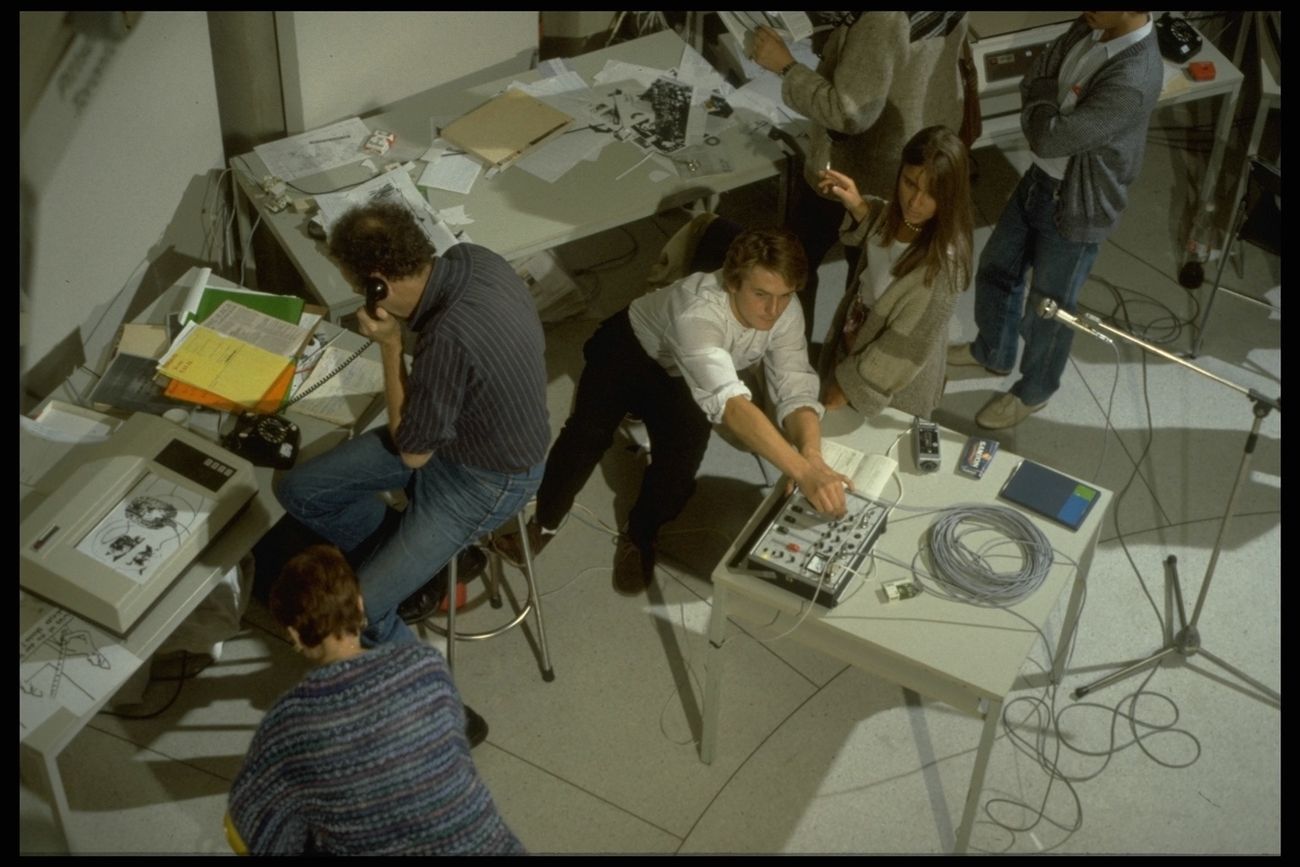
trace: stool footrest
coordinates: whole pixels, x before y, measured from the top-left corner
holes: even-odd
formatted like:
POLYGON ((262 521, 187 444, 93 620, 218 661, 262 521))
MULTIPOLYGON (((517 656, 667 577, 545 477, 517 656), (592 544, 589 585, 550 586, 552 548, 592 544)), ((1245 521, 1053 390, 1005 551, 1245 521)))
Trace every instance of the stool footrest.
MULTIPOLYGON (((483 640, 500 635, 520 624, 533 610, 533 603, 531 597, 517 614, 514 619, 501 626, 491 630, 470 633, 456 632, 454 636, 455 640, 464 641, 483 640)), ((426 620, 425 625, 431 630, 444 637, 448 635, 446 627, 426 620)))

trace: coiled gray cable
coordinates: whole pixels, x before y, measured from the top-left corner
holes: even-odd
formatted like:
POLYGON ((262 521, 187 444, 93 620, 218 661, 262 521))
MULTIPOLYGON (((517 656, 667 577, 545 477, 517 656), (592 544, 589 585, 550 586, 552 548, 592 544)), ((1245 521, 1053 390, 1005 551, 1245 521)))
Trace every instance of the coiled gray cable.
POLYGON ((1034 592, 1043 582, 1053 563, 1053 547, 1039 528, 1021 513, 1008 507, 973 504, 960 504, 945 510, 930 528, 930 544, 936 578, 973 602, 982 602, 1001 606, 1015 604, 1034 592), (1013 558, 1019 561, 1019 567, 1010 571, 998 571, 990 562, 990 557, 1013 558), (982 533, 995 536, 972 547, 973 535, 982 533))

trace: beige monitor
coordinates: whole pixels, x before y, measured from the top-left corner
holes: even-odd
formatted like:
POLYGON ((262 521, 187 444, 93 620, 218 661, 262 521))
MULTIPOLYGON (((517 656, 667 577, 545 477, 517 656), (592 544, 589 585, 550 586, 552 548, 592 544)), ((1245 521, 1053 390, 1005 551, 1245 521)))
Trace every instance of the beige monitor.
POLYGON ((121 636, 127 633, 258 490, 251 464, 198 435, 157 416, 139 413, 124 422, 107 442, 100 445, 20 526, 20 584, 25 589, 121 636))

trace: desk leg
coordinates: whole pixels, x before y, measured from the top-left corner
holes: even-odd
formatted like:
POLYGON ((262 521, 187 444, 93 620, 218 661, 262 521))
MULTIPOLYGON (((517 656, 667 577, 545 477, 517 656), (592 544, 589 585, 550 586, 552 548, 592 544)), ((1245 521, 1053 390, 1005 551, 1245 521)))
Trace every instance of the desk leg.
POLYGON ((726 616, 725 612, 726 590, 715 583, 709 632, 710 651, 708 658, 700 754, 701 760, 706 764, 711 764, 714 755, 720 706, 724 653, 723 641, 726 627, 726 616))
POLYGON ((1085 552, 1077 561, 1071 594, 1061 628, 1061 632, 1053 658, 1051 682, 1058 686, 1062 680, 1066 658, 1074 632, 1076 628, 1086 582, 1099 538, 1101 523, 1099 521, 1091 539, 1086 547, 1085 552))
POLYGON ((54 829, 69 853, 73 851, 68 831, 70 823, 70 811, 58 766, 58 757, 42 755, 29 751, 19 751, 23 754, 22 767, 28 772, 27 777, 36 792, 46 798, 53 808, 54 829))
POLYGON ((1060 635, 1054 656, 1052 670, 1052 684, 1060 685, 1063 676, 1066 657, 1074 631, 1077 627, 1077 623, 1084 587, 1085 576, 1080 572, 1075 577, 1070 598, 1063 622, 1060 635))
POLYGON ((1002 700, 995 700, 990 703, 984 718, 984 725, 964 809, 961 823, 957 835, 954 853, 963 854, 967 851, 974 820, 977 812, 985 774, 1003 704, 1002 700))
POLYGON ((1238 102, 1240 87, 1238 83, 1224 98, 1215 126, 1215 139, 1198 199, 1196 216, 1193 221, 1187 248, 1188 261, 1206 261, 1214 247, 1217 228, 1213 211, 1216 197, 1217 182, 1227 143, 1232 131, 1232 123, 1238 102), (1203 227, 1204 235, 1200 236, 1199 230, 1203 227), (1198 248, 1203 244, 1204 250, 1198 248))

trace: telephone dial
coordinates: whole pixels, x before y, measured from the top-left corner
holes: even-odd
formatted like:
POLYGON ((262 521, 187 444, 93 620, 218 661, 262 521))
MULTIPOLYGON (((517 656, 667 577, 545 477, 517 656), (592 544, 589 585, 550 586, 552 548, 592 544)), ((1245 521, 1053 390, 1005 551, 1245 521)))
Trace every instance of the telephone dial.
POLYGON ((235 429, 223 441, 224 446, 257 466, 267 466, 279 469, 288 469, 293 466, 297 456, 301 435, 299 428, 295 423, 278 416, 244 412, 237 420, 235 429))

